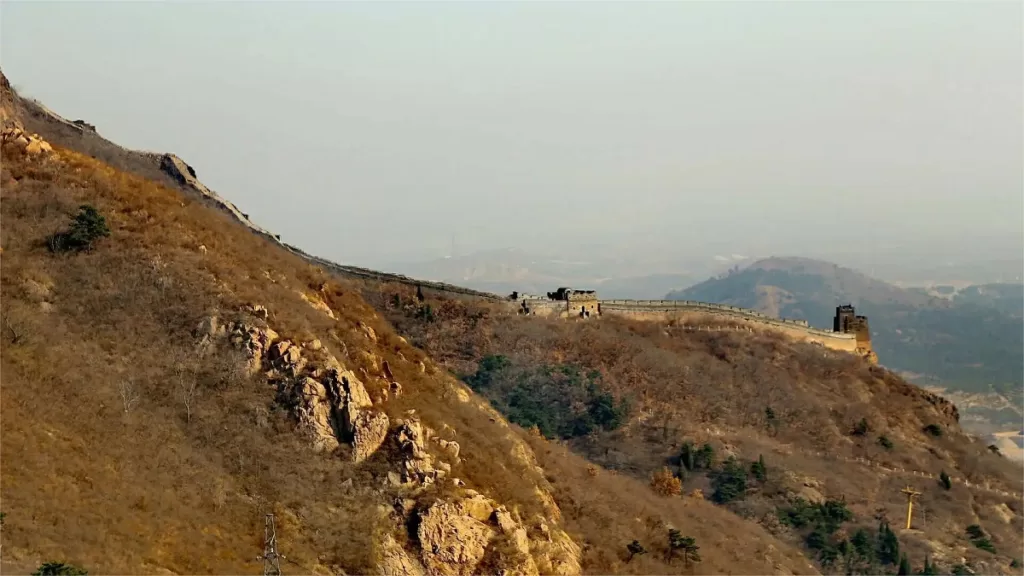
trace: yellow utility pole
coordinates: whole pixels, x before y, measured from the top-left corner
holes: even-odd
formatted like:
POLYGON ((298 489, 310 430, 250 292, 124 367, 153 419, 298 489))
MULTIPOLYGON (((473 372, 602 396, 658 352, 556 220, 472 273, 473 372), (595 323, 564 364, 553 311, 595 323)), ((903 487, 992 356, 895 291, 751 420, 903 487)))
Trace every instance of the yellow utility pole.
POLYGON ((907 495, 908 501, 907 513, 906 522, 906 529, 910 530, 911 526, 913 507, 913 500, 914 496, 919 496, 922 492, 915 491, 908 485, 907 487, 901 490, 901 492, 907 495))

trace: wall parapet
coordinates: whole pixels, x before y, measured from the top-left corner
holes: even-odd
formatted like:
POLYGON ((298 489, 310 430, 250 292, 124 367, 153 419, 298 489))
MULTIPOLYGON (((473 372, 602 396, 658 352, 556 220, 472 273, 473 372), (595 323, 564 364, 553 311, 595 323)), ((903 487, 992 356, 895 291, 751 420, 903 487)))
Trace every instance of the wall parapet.
POLYGON ((840 333, 811 327, 806 321, 800 320, 776 318, 754 310, 740 307, 696 301, 680 300, 635 300, 618 299, 614 300, 599 300, 602 311, 618 312, 616 311, 639 313, 704 312, 735 317, 739 319, 798 330, 820 337, 841 340, 855 340, 854 334, 840 333))

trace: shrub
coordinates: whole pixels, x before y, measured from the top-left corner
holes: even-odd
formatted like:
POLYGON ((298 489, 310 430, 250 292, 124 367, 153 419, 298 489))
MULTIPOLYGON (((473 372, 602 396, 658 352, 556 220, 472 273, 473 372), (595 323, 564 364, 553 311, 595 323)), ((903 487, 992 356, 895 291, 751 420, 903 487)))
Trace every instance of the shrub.
POLYGON ((664 467, 659 471, 655 472, 652 476, 651 481, 651 488, 657 493, 666 496, 676 496, 681 494, 682 486, 680 479, 674 476, 668 468, 664 467))
POLYGON ((48 240, 49 249, 53 252, 80 251, 90 249, 97 239, 111 235, 104 218, 95 207, 88 205, 82 205, 67 231, 54 234, 48 240))
POLYGON ((627 550, 629 555, 626 561, 627 563, 631 561, 635 555, 642 555, 647 553, 647 551, 637 540, 633 540, 630 544, 627 545, 627 550))
POLYGON ((891 450, 894 445, 892 441, 885 435, 880 435, 878 438, 878 442, 881 446, 887 450, 891 450))
POLYGON ((686 470, 691 471, 702 469, 710 469, 714 461, 714 449, 709 443, 705 443, 701 448, 695 449, 691 441, 684 442, 679 458, 680 463, 686 470))
POLYGON ((869 426, 866 418, 862 418, 853 428, 852 434, 856 436, 865 436, 869 430, 869 426))
POLYGON ((952 483, 950 478, 945 471, 940 471, 939 481, 940 485, 947 491, 951 489, 952 483))
POLYGON ((923 432, 933 437, 941 437, 943 433, 942 429, 936 424, 929 424, 923 428, 923 432))
POLYGON ((59 562, 48 562, 41 565, 31 576, 87 576, 88 572, 76 566, 59 562))
POLYGON ((805 540, 807 547, 813 550, 819 551, 825 548, 828 544, 828 535, 823 528, 819 526, 809 533, 805 540))
POLYGON ((977 524, 971 524, 966 529, 966 533, 970 539, 977 539, 984 538, 985 534, 982 528, 977 524))
POLYGON ((727 503, 744 497, 747 489, 746 481, 747 475, 744 469, 735 458, 731 457, 723 464, 723 468, 712 475, 712 486, 714 490, 712 500, 721 504, 727 503))
POLYGON ((767 471, 763 456, 764 455, 760 455, 758 460, 751 463, 750 472, 753 477, 760 482, 766 481, 767 475, 767 471))
POLYGON ((995 554, 996 550, 992 542, 987 538, 980 538, 973 541, 974 545, 978 548, 989 552, 995 554))
MULTIPOLYGON (((797 529, 810 526, 816 530, 820 530, 827 536, 831 536, 843 523, 853 519, 853 514, 847 507, 845 501, 829 499, 821 503, 811 503, 798 498, 791 507, 779 511, 778 515, 782 523, 797 529)), ((859 537, 868 542, 866 531, 861 530, 865 533, 859 537)), ((856 541, 852 544, 857 545, 856 541)))
POLYGON ((473 389, 484 394, 509 420, 526 428, 536 426, 545 437, 569 439, 584 436, 599 430, 610 431, 619 428, 625 421, 629 411, 628 401, 616 402, 614 397, 600 388, 600 373, 596 371, 586 372, 576 365, 561 365, 530 367, 516 367, 506 356, 496 355, 482 358, 475 372, 462 378, 473 389))

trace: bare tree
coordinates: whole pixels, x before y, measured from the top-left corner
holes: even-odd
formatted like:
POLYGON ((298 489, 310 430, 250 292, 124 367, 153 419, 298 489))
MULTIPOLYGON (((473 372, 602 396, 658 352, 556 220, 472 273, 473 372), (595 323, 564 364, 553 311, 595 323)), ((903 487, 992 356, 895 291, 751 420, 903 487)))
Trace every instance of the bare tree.
POLYGON ((128 380, 123 380, 118 383, 118 391, 122 401, 123 409, 125 414, 129 414, 138 402, 140 398, 140 395, 132 379, 126 379, 128 380))
POLYGON ((187 422, 191 423, 191 417, 194 407, 197 379, 194 371, 183 363, 179 363, 176 367, 179 397, 184 405, 186 412, 187 422))

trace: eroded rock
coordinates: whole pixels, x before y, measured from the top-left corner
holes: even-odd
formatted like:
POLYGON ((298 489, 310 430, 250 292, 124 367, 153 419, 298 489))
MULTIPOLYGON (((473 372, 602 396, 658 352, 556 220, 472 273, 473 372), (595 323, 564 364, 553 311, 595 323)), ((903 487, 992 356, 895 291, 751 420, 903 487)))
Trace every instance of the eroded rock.
POLYGON ((353 425, 352 445, 353 449, 352 460, 357 463, 363 461, 377 451, 387 437, 389 425, 389 420, 385 413, 373 411, 362 410, 356 415, 353 425))
POLYGON ((423 562, 431 573, 453 576, 475 574, 477 566, 485 554, 487 546, 494 535, 494 530, 483 522, 471 516, 461 502, 442 502, 433 505, 420 514, 417 530, 417 537, 420 544, 423 562))
POLYGON ((426 571, 421 563, 400 546, 391 534, 386 534, 380 544, 380 557, 377 567, 381 576, 426 576, 426 571))
POLYGON ((339 444, 333 420, 332 405, 327 389, 319 382, 311 378, 305 377, 294 387, 293 404, 293 411, 298 421, 299 433, 311 440, 315 449, 323 451, 336 449, 339 444))

